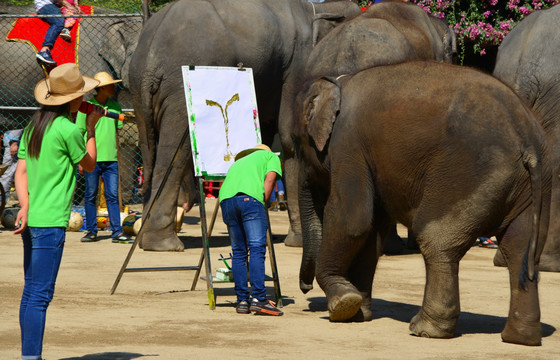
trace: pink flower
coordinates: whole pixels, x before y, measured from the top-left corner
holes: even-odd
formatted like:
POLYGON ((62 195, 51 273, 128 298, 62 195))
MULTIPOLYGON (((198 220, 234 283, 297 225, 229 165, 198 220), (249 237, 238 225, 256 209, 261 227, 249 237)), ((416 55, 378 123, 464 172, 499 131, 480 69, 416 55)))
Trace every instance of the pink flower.
POLYGON ((523 15, 527 15, 531 13, 531 11, 527 8, 523 6, 522 6, 518 9, 523 15))

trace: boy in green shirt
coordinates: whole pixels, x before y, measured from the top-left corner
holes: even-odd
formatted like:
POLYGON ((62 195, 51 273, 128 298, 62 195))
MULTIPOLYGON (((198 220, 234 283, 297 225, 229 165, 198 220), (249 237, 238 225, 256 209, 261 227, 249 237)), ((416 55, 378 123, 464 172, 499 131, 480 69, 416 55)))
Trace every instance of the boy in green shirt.
POLYGON ((280 315, 284 314, 271 301, 266 299, 266 291, 264 282, 265 274, 266 233, 268 224, 264 207, 269 198, 277 178, 281 177, 282 173, 280 159, 265 145, 258 145, 254 148, 243 150, 236 156, 234 164, 230 167, 225 180, 221 187, 219 195, 223 219, 228 228, 232 249, 232 268, 237 298, 236 313, 247 314, 251 312, 270 315, 280 315), (252 291, 252 301, 247 284, 247 260, 249 256, 249 274, 252 291))
MULTIPOLYGON (((104 186, 104 191, 112 234, 113 243, 127 243, 133 241, 123 233, 120 218, 120 209, 118 197, 119 180, 118 163, 118 137, 117 130, 123 127, 123 122, 107 117, 102 117, 96 125, 97 153, 97 163, 95 169, 89 173, 79 168, 80 174, 85 176, 86 187, 84 200, 85 206, 87 234, 80 241, 85 242, 97 241, 97 199, 99 178, 103 178, 104 186)), ((123 80, 114 80, 111 75, 105 72, 100 72, 93 77, 100 82, 96 89, 97 93, 89 102, 111 112, 120 114, 122 110, 120 105, 113 98, 117 92, 115 84, 123 80)), ((79 112, 75 123, 84 133, 84 138, 87 137, 85 122, 86 114, 79 112)))

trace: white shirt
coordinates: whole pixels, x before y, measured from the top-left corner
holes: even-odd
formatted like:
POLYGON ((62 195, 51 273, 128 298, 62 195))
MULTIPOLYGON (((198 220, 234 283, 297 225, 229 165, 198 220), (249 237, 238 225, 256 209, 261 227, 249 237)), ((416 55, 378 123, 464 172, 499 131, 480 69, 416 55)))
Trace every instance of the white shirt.
POLYGON ((35 5, 36 12, 38 12, 41 8, 45 6, 45 5, 54 4, 54 1, 52 0, 36 0, 34 1, 35 5))

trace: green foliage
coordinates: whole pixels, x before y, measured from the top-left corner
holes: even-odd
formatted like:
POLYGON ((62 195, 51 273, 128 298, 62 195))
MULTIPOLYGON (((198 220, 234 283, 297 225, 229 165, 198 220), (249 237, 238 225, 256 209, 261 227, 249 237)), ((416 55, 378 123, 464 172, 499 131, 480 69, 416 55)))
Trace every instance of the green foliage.
MULTIPOLYGON (((461 51, 460 58, 465 56, 464 51, 472 51, 476 54, 485 55, 487 48, 500 44, 503 39, 516 24, 533 11, 548 8, 560 2, 559 0, 480 0, 476 1, 464 0, 451 1, 447 0, 408 0, 422 8, 428 13, 436 17, 446 20, 455 31, 461 51), (465 50, 468 43, 469 50, 465 50)), ((374 1, 352 0, 361 6, 370 6, 374 1)))
MULTIPOLYGON (((89 5, 111 9, 117 10, 128 13, 137 13, 141 12, 141 0, 80 0, 78 4, 85 5, 89 5)), ((31 5, 35 2, 32 0, 7 0, 8 5, 21 6, 31 5)))

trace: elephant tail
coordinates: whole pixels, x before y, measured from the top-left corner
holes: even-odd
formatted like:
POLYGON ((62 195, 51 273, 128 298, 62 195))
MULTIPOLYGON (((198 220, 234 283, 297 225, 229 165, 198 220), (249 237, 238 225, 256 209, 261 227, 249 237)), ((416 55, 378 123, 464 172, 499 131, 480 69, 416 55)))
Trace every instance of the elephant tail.
POLYGON ((547 219, 548 217, 547 210, 550 208, 543 203, 543 197, 546 196, 543 185, 543 168, 542 157, 538 157, 535 152, 529 151, 523 154, 523 162, 525 167, 528 171, 530 176, 532 202, 533 206, 532 217, 532 229, 530 241, 525 256, 524 266, 526 271, 522 271, 520 281, 523 286, 526 277, 532 282, 537 276, 537 266, 540 254, 537 249, 540 242, 544 243, 546 239, 548 223, 547 219))

